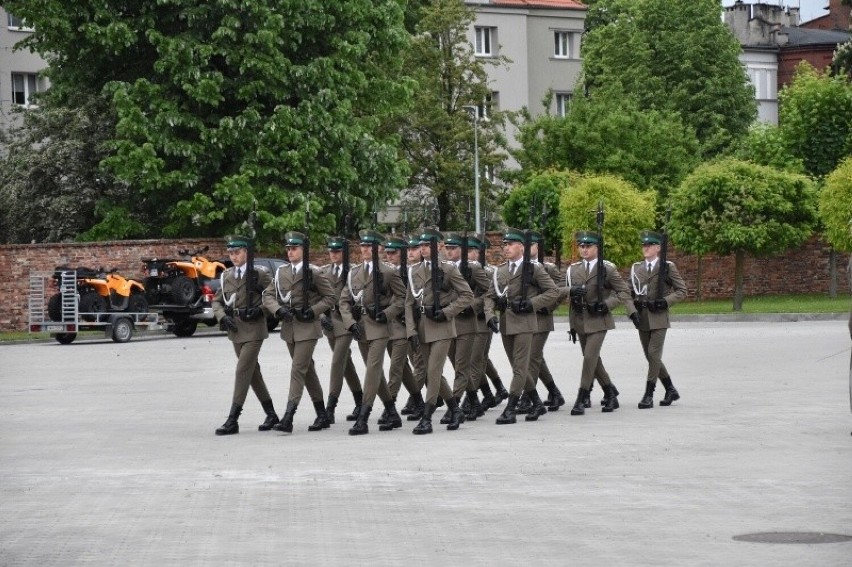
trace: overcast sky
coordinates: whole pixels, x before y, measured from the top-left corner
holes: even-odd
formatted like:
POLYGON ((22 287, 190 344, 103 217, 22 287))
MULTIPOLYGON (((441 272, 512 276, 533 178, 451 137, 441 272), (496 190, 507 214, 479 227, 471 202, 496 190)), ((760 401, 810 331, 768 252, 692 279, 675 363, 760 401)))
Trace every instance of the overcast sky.
MULTIPOLYGON (((763 3, 774 5, 779 5, 797 7, 801 7, 801 21, 805 22, 824 15, 828 13, 825 9, 828 5, 830 0, 763 0, 763 3)), ((723 0, 723 6, 729 6, 734 4, 735 0, 723 0)), ((743 0, 748 4, 758 3, 758 0, 743 0)))

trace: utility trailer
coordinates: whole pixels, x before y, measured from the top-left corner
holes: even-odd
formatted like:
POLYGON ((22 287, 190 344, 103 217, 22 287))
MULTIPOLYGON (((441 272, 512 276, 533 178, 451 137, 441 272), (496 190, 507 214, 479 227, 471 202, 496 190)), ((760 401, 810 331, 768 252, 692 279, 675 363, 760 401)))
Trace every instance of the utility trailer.
POLYGON ((30 274, 29 299, 29 329, 30 333, 47 332, 61 344, 69 344, 74 341, 79 331, 102 330, 105 337, 119 343, 129 342, 136 330, 147 331, 163 330, 163 326, 157 313, 114 311, 81 312, 77 287, 78 277, 77 270, 57 270, 52 272, 35 272, 30 274), (55 281, 57 286, 56 292, 52 290, 51 281, 55 281), (51 318, 50 311, 56 316, 51 318))

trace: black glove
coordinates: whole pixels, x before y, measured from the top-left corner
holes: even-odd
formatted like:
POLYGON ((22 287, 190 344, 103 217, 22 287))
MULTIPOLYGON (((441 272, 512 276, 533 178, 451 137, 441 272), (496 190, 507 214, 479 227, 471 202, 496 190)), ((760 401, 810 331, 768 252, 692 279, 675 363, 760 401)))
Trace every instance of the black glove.
POLYGON ((500 311, 504 311, 507 307, 507 301, 506 297, 499 297, 495 299, 495 304, 496 308, 500 311))
POLYGON ((290 323, 293 319, 294 314, 292 309, 288 307, 281 307, 276 311, 275 316, 276 318, 290 323))
POLYGON ((409 337, 408 336, 408 340, 412 349, 415 351, 419 349, 420 347, 420 343, 419 336, 417 335, 413 335, 409 337))
POLYGON ((261 309, 258 307, 251 307, 244 309, 241 315, 241 319, 244 321, 252 321, 261 318, 263 314, 261 309))
POLYGON ((374 319, 377 323, 381 323, 383 324, 387 323, 387 317, 384 311, 378 311, 375 315, 374 319))
POLYGON ((499 325, 499 320, 497 317, 493 317, 488 320, 487 325, 489 329, 490 329, 492 333, 499 333, 500 330, 499 325))
POLYGON ((572 341, 572 343, 576 344, 577 342, 577 334, 575 329, 570 329, 569 331, 569 335, 572 341))
POLYGON ((663 311, 667 309, 668 309, 668 304, 666 300, 664 299, 658 299, 653 302, 654 306, 657 311, 663 311))
POLYGON ((638 313, 634 312, 629 315, 630 320, 631 320, 636 328, 639 329, 640 325, 640 319, 638 313))
POLYGON ((334 324, 330 316, 323 315, 320 320, 321 326, 325 331, 332 332, 334 329, 334 324))
POLYGON ((303 322, 310 322, 315 320, 315 315, 313 311, 310 307, 304 307, 295 313, 296 317, 298 321, 303 322))
POLYGON ((357 341, 362 341, 364 337, 363 338, 363 333, 362 329, 360 325, 354 322, 348 329, 348 330, 353 336, 357 341))
POLYGON ((237 331, 237 326, 235 322, 232 317, 226 315, 221 318, 219 322, 219 326, 220 330, 225 331, 237 331))
POLYGON ((439 322, 444 322, 448 321, 448 319, 443 310, 444 309, 439 309, 436 311, 434 311, 433 318, 434 321, 439 322))
POLYGON ((542 307, 536 311, 537 314, 544 315, 549 315, 550 313, 549 309, 546 307, 542 307))
POLYGON ((528 299, 517 299, 512 301, 511 309, 514 313, 519 314, 526 314, 533 313, 534 311, 532 304, 528 299))
POLYGON ((571 287, 570 291, 569 293, 571 297, 583 297, 587 294, 587 290, 585 286, 580 286, 578 287, 571 287))
POLYGON ((602 302, 596 302, 590 305, 590 311, 595 314, 604 315, 608 313, 609 309, 606 303, 602 302))

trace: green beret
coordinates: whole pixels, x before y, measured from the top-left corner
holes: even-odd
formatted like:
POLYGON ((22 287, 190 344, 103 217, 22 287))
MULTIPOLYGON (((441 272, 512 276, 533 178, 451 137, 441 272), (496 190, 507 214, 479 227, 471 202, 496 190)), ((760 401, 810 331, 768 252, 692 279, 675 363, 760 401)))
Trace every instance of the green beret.
POLYGON ((540 243, 543 239, 543 237, 541 233, 537 231, 533 231, 531 230, 530 232, 531 242, 536 243, 540 243))
POLYGON ((643 244, 662 244, 662 235, 656 232, 650 231, 640 231, 640 239, 643 244))
POLYGON ((326 238, 327 242, 327 248, 330 250, 342 250, 344 246, 344 238, 340 236, 330 236, 326 238))
POLYGON ((402 250, 407 249, 408 245, 406 241, 400 238, 394 237, 388 237, 385 242, 384 245, 387 250, 402 250))
POLYGON ((420 243, 420 241, 419 237, 415 236, 409 236, 407 240, 408 247, 411 248, 415 248, 419 247, 420 243))
POLYGON ((467 239, 467 244, 469 248, 473 248, 477 249, 481 246, 482 242, 478 236, 473 235, 469 235, 467 239))
POLYGON ((524 242, 524 231, 518 229, 512 228, 507 228, 504 234, 503 238, 504 242, 509 241, 524 242))
POLYGON ((304 244, 306 239, 305 234, 295 231, 290 231, 285 234, 284 241, 285 246, 299 246, 304 244))
POLYGON ((384 243, 384 236, 380 233, 374 230, 364 229, 359 232, 359 236, 361 244, 371 244, 375 242, 381 245, 384 243))
POLYGON ((450 232, 445 235, 445 246, 461 246, 464 239, 462 235, 458 233, 450 232))
POLYGON ((577 244, 592 244, 597 245, 601 242, 598 233, 591 231, 579 231, 575 233, 575 240, 577 244))
POLYGON ((246 248, 250 245, 251 241, 248 237, 240 235, 230 235, 225 240, 227 249, 231 249, 246 248))
POLYGON ((444 240, 444 237, 442 233, 436 229, 426 228, 421 231, 420 238, 421 243, 425 242, 429 242, 433 240, 440 242, 444 240))

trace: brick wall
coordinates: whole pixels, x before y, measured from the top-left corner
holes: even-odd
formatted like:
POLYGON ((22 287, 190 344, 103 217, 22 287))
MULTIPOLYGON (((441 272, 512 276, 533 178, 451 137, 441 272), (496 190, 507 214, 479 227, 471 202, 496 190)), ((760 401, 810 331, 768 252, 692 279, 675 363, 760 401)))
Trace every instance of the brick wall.
MULTIPOLYGON (((26 330, 28 322, 28 289, 30 272, 50 272, 58 265, 116 268, 126 277, 141 277, 142 257, 177 257, 177 250, 187 248, 191 250, 209 246, 208 258, 219 259, 226 255, 222 239, 194 239, 189 240, 145 240, 91 243, 67 243, 0 246, 0 330, 26 330)), ((814 237, 801 247, 786 254, 769 258, 746 258, 744 282, 746 296, 798 293, 829 293, 829 245, 814 237)), ((702 298, 732 298, 734 258, 708 255, 703 258, 702 298)), ((690 297, 694 299, 698 276, 698 258, 671 250, 668 257, 677 264, 690 290, 690 297)), ((844 294, 849 288, 846 275, 847 255, 837 253, 838 291, 844 294)), ((489 233, 492 244, 488 251, 488 262, 501 263, 500 233, 489 233)), ((318 247, 310 253, 312 262, 319 265, 328 261, 323 248, 318 247)), ((258 255, 283 257, 282 250, 260 250, 258 255)), ((354 242, 351 256, 354 262, 360 258, 360 251, 354 242)), ((625 267, 621 272, 626 278, 628 271, 625 267)), ((563 266, 571 259, 563 258, 563 266)), ((637 260, 641 258, 637 245, 637 260)))

